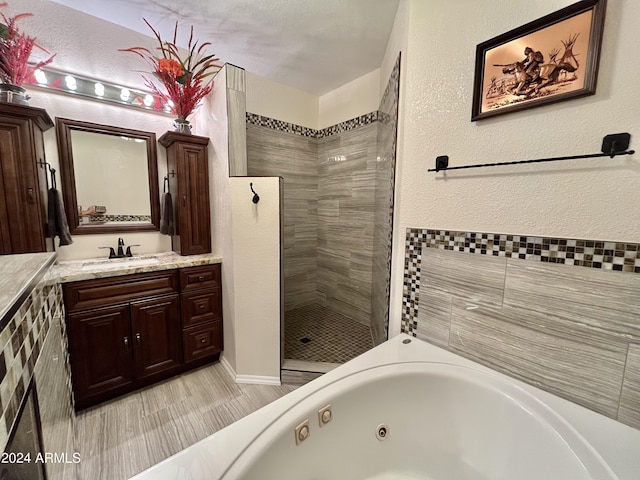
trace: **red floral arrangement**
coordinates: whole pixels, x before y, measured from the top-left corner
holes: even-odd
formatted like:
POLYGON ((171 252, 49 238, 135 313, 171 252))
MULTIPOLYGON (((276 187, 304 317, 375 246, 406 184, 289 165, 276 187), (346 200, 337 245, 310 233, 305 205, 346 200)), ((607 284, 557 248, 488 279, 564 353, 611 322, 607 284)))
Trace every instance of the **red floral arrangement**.
MULTIPOLYGON (((33 81, 33 77, 34 71, 50 63, 53 59, 55 54, 46 59, 33 64, 28 63, 29 59, 34 48, 38 48, 48 54, 46 50, 35 43, 35 38, 21 32, 16 25, 17 21, 25 17, 34 16, 30 13, 23 13, 8 18, 3 12, 1 16, 3 23, 0 23, 0 80, 4 83, 20 86, 24 83, 33 81)), ((0 7, 5 7, 9 4, 2 2, 0 7)))
POLYGON ((180 57, 177 41, 178 22, 175 23, 173 42, 164 41, 159 34, 146 19, 143 19, 154 34, 159 44, 155 49, 157 54, 144 47, 134 47, 127 49, 120 49, 119 51, 136 53, 151 65, 153 74, 164 86, 166 93, 162 91, 150 80, 143 76, 146 85, 171 108, 178 119, 183 120, 194 111, 198 104, 213 88, 213 79, 205 80, 218 71, 221 66, 216 63, 219 59, 212 55, 204 55, 204 49, 212 43, 208 42, 202 43, 198 48, 198 41, 193 41, 193 25, 187 47, 188 55, 183 61, 180 57))

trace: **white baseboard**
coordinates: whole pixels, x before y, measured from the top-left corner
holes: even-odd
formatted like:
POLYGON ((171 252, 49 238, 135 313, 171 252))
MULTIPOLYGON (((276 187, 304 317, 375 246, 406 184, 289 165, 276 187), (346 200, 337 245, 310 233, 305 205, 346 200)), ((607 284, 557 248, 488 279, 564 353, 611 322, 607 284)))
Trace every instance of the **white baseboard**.
POLYGON ((220 358, 220 362, 223 367, 234 381, 235 383, 246 384, 280 385, 281 385, 281 381, 279 376, 274 377, 272 376, 243 375, 238 375, 224 355, 223 353, 220 358))
POLYGON ((245 375, 236 375, 235 380, 236 383, 247 384, 279 385, 281 385, 280 377, 267 376, 245 375))
POLYGON ((224 351, 221 355, 219 360, 221 365, 222 365, 227 372, 231 378, 232 380, 236 381, 236 374, 233 368, 229 362, 224 355, 224 351))

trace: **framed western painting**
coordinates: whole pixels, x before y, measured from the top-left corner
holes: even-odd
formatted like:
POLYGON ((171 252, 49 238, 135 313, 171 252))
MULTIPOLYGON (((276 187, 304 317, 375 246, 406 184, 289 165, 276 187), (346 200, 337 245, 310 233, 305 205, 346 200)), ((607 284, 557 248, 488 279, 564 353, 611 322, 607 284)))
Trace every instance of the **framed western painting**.
POLYGON ((479 44, 476 53, 472 116, 473 121, 497 115, 567 100, 595 93, 606 6, 606 0, 584 0, 479 44))

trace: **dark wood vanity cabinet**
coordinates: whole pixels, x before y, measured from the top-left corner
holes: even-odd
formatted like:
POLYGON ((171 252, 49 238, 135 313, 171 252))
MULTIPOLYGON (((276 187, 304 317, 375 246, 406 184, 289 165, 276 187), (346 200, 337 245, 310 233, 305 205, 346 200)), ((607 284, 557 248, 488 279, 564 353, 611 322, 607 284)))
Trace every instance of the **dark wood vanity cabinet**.
POLYGON ((221 277, 220 264, 181 269, 180 279, 181 287, 183 358, 185 364, 200 362, 219 355, 223 348, 222 318, 221 277))
POLYGON ((53 251, 53 241, 47 237, 47 169, 45 163, 43 132, 54 126, 46 110, 22 105, 0 102, 0 254, 10 254, 53 251))
POLYGON ((175 269, 157 272, 138 274, 69 283, 63 286, 66 311, 76 408, 80 409, 180 372, 182 364, 178 273, 175 269))
POLYGON ((217 359, 222 351, 222 316, 220 264, 202 266, 81 281, 63 284, 64 301, 67 314, 67 327, 76 409, 81 409, 217 359))
POLYGON ((174 132, 167 132, 159 138, 159 143, 167 148, 167 160, 169 187, 173 202, 175 226, 175 233, 172 237, 172 249, 181 255, 187 255, 211 253, 210 207, 208 165, 208 138, 174 132))

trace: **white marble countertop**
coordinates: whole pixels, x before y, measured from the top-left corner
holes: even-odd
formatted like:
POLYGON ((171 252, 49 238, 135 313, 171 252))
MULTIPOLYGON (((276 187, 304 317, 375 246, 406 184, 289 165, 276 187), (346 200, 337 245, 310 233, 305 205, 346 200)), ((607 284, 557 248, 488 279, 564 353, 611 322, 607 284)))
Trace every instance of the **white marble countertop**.
POLYGON ((52 276, 56 278, 62 283, 118 276, 187 267, 221 263, 222 258, 214 254, 207 254, 183 256, 179 255, 174 252, 162 252, 164 253, 137 255, 118 259, 109 259, 105 258, 65 261, 60 261, 52 268, 52 276))
POLYGON ((43 276, 49 266, 53 263, 58 254, 51 252, 43 253, 31 253, 7 255, 0 256, 0 321, 11 312, 14 307, 19 307, 18 303, 22 303, 24 296, 28 294, 35 285, 41 276, 43 276))

